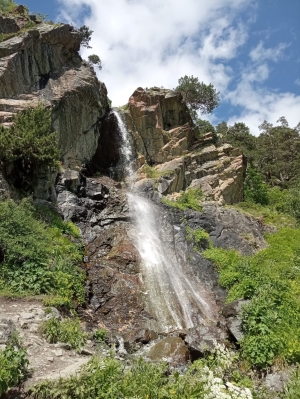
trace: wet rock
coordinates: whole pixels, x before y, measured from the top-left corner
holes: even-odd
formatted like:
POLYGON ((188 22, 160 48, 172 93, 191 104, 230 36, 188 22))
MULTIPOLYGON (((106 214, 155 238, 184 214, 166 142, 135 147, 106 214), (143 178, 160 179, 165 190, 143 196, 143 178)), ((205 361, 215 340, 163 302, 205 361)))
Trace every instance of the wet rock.
POLYGON ((156 344, 152 346, 147 356, 153 361, 166 360, 173 364, 182 364, 186 363, 189 359, 189 351, 183 340, 179 337, 167 337, 156 344))
POLYGON ((221 343, 225 341, 228 337, 226 333, 225 329, 221 328, 216 325, 204 326, 206 325, 200 325, 192 329, 191 328, 185 338, 185 342, 188 346, 190 351, 192 361, 202 357, 207 350, 214 348, 214 343, 216 342, 221 343))
POLYGON ((16 327, 12 320, 8 319, 1 319, 0 322, 0 344, 2 345, 6 345, 12 335, 16 330, 16 327))

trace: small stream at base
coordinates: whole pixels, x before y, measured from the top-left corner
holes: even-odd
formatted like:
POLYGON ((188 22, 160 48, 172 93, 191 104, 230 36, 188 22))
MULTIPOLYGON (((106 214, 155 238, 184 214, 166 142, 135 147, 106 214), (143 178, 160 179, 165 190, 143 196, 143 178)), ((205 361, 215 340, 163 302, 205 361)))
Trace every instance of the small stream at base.
MULTIPOLYGON (((166 332, 196 326, 204 319, 216 319, 215 303, 206 292, 204 285, 195 275, 188 261, 178 260, 173 245, 164 240, 160 222, 163 215, 159 207, 136 193, 130 187, 127 194, 130 212, 135 223, 134 245, 138 250, 141 258, 141 262, 146 310, 155 317, 161 330, 166 332)), ((119 126, 119 130, 122 138, 121 160, 125 174, 128 178, 135 176, 132 165, 133 155, 129 135, 120 115, 114 111, 119 126)))

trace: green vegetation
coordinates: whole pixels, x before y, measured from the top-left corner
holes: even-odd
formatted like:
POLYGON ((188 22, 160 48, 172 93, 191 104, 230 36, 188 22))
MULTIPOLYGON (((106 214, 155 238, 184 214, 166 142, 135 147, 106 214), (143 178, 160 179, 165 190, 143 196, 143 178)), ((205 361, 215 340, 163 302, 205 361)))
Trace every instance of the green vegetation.
POLYGON ((98 341, 100 342, 105 340, 107 338, 108 332, 108 331, 103 328, 100 328, 96 330, 93 334, 93 338, 98 341))
POLYGON ((8 12, 6 13, 13 11, 17 6, 17 4, 12 0, 0 0, 0 13, 4 12, 8 12))
POLYGON ((27 295, 48 294, 45 301, 48 305, 64 305, 70 308, 76 303, 80 304, 84 302, 84 288, 85 274, 79 267, 82 257, 78 228, 69 222, 63 222, 60 217, 48 209, 41 207, 34 208, 29 200, 25 199, 18 204, 10 200, 0 202, 0 293, 7 295, 27 295))
POLYGON ((174 201, 164 198, 161 201, 170 206, 175 207, 183 211, 190 209, 200 212, 202 211, 201 201, 203 197, 202 189, 198 188, 200 189, 190 189, 184 192, 182 192, 180 196, 174 201))
POLYGON ((82 25, 77 31, 79 35, 81 41, 81 45, 86 48, 88 49, 92 48, 89 44, 93 31, 89 29, 90 28, 85 25, 82 25))
POLYGON ((38 107, 31 109, 29 108, 18 113, 13 119, 13 125, 6 129, 0 124, 0 160, 2 172, 6 175, 14 176, 13 181, 16 188, 21 188, 26 191, 32 190, 36 170, 43 168, 57 168, 59 160, 59 151, 57 145, 57 140, 56 133, 51 130, 51 110, 46 109, 41 103, 38 107))
POLYGON ((88 60, 91 65, 95 65, 100 70, 102 70, 102 65, 101 60, 99 56, 95 54, 93 54, 88 56, 88 60))
POLYGON ((69 399, 74 398, 81 399, 92 399, 96 398, 107 399, 130 398, 167 399, 176 398, 184 399, 215 398, 238 399, 252 399, 250 389, 244 386, 253 386, 252 381, 237 370, 238 360, 234 353, 218 344, 215 349, 208 353, 206 357, 193 363, 185 374, 180 374, 177 370, 170 371, 164 363, 156 364, 148 363, 142 359, 137 359, 129 370, 119 361, 112 358, 102 359, 96 356, 92 358, 88 364, 83 367, 79 375, 59 380, 58 382, 46 381, 38 384, 31 389, 29 398, 40 399, 69 399))
POLYGON ((27 368, 28 362, 26 354, 26 350, 22 346, 20 340, 17 334, 13 334, 9 340, 4 350, 0 350, 0 396, 10 388, 19 384, 25 377, 27 373, 27 368))
POLYGON ((160 176, 160 172, 159 174, 158 170, 151 166, 146 163, 142 166, 142 168, 141 169, 143 173, 145 173, 147 178, 158 178, 160 176))
POLYGON ((279 186, 281 189, 295 187, 298 182, 300 170, 300 138, 299 134, 300 128, 300 124, 293 128, 289 127, 287 120, 283 117, 280 117, 275 126, 265 121, 259 128, 261 132, 258 137, 251 135, 248 127, 243 123, 236 123, 232 126, 227 126, 226 121, 216 126, 216 131, 220 138, 221 142, 229 143, 236 147, 240 148, 246 156, 250 166, 256 168, 257 172, 262 175, 264 181, 271 186, 279 186))
POLYGON ((70 344, 72 348, 78 351, 83 347, 85 343, 87 338, 87 334, 83 331, 80 325, 79 319, 77 318, 72 319, 68 318, 61 321, 55 318, 56 317, 52 317, 48 320, 44 321, 40 327, 40 332, 50 343, 54 343, 61 342, 70 344))
POLYGON ((190 111, 193 120, 197 120, 197 111, 200 111, 201 114, 211 113, 215 107, 217 107, 219 103, 219 95, 212 84, 207 85, 200 81, 197 77, 186 75, 178 80, 178 86, 174 90, 181 93, 190 111))
POLYGON ((300 289, 300 253, 299 249, 300 235, 300 230, 288 227, 281 229, 278 233, 267 236, 268 247, 252 256, 241 256, 238 252, 214 248, 207 249, 204 253, 205 257, 211 260, 217 265, 220 275, 220 284, 228 289, 227 303, 240 298, 251 299, 251 303, 243 311, 243 329, 245 336, 241 344, 243 356, 252 365, 263 368, 280 361, 295 362, 300 362, 300 303, 299 299, 300 289))
POLYGON ((195 245, 194 249, 197 250, 201 250, 209 248, 211 245, 211 241, 208 233, 203 229, 197 229, 193 230, 189 227, 186 227, 187 236, 187 240, 192 241, 193 241, 195 245))

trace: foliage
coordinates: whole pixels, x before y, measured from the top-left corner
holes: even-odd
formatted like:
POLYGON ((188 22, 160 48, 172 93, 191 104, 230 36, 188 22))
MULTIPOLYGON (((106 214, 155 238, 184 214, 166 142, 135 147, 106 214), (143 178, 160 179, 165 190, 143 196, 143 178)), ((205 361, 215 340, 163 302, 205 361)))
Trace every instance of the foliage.
POLYGON ((220 139, 222 143, 228 143, 235 147, 240 148, 245 156, 247 157, 247 161, 252 165, 255 159, 256 152, 257 146, 257 138, 251 134, 248 126, 241 122, 236 123, 231 126, 227 126, 227 123, 223 121, 223 122, 216 126, 216 130, 218 134, 222 137, 220 139))
POLYGON ((56 317, 51 317, 50 319, 43 322, 40 327, 40 332, 50 343, 54 343, 61 342, 70 344, 73 349, 80 351, 84 345, 87 339, 87 335, 81 328, 79 320, 78 318, 72 319, 68 318, 61 321, 55 318, 56 317))
POLYGON ((174 90, 182 94, 184 100, 188 106, 191 112, 192 117, 195 121, 197 116, 197 111, 200 111, 201 114, 210 113, 212 112, 214 108, 218 106, 219 102, 219 93, 216 92, 216 90, 212 84, 207 85, 200 81, 197 77, 186 75, 178 80, 178 85, 174 90))
POLYGON ((298 399, 300 396, 300 370, 298 365, 298 368, 294 371, 292 376, 288 384, 285 385, 283 399, 298 399))
POLYGON ((95 339, 100 342, 105 340, 107 338, 108 332, 108 331, 102 328, 100 328, 96 330, 93 334, 94 339, 95 339))
POLYGON ((0 201, 0 290, 8 290, 13 293, 44 294, 51 294, 60 303, 72 308, 74 298, 80 304, 84 302, 84 287, 85 275, 78 266, 82 258, 81 243, 71 242, 79 237, 78 229, 69 222, 63 222, 57 214, 44 207, 40 207, 36 210, 31 202, 27 199, 23 199, 18 205, 11 200, 0 201))
POLYGON ((195 124, 196 122, 196 125, 199 129, 200 133, 200 137, 207 133, 211 133, 212 135, 213 143, 216 144, 217 144, 218 140, 218 136, 215 128, 209 121, 200 119, 201 118, 197 118, 195 124))
POLYGON ((143 173, 145 173, 147 178, 158 178, 160 176, 160 172, 159 174, 158 170, 151 166, 146 163, 142 166, 142 168, 141 169, 143 173))
POLYGON ((89 29, 85 24, 78 29, 78 33, 81 41, 81 45, 86 48, 91 48, 91 45, 90 47, 89 43, 91 39, 91 36, 93 32, 93 31, 89 29))
POLYGON ((227 302, 240 298, 252 299, 250 305, 245 308, 243 314, 243 330, 245 335, 241 345, 243 357, 253 365, 264 368, 272 364, 277 359, 283 359, 289 362, 300 361, 300 303, 299 299, 300 289, 300 253, 299 248, 300 230, 287 227, 281 229, 278 233, 267 236, 268 247, 252 256, 241 256, 238 252, 212 248, 204 251, 204 256, 216 263, 220 273, 220 283, 229 290, 227 302))
POLYGON ((278 121, 280 125, 274 126, 266 121, 260 126, 261 134, 257 139, 256 158, 256 163, 259 170, 265 177, 266 180, 271 186, 278 185, 282 187, 290 187, 294 185, 298 178, 300 171, 300 143, 299 128, 290 128, 285 118, 281 117, 278 121))
POLYGON ((186 228, 187 235, 187 239, 193 241, 195 245, 195 250, 202 250, 210 247, 211 245, 211 241, 208 233, 203 229, 197 229, 193 230, 189 227, 186 228))
POLYGON ((248 201, 263 205, 267 205, 269 203, 268 190, 267 185, 263 181, 263 177, 256 169, 252 167, 248 167, 246 177, 244 183, 244 195, 245 201, 248 201))
POLYGON ((202 189, 198 188, 200 189, 190 189, 181 193, 181 195, 177 198, 176 202, 163 197, 162 202, 163 202, 168 205, 171 206, 175 207, 183 211, 190 209, 200 212, 202 211, 201 201, 203 197, 202 189))
POLYGON ((253 399, 250 389, 240 386, 235 382, 237 373, 237 360, 233 353, 221 345, 217 345, 213 351, 208 353, 207 357, 193 363, 185 374, 181 374, 176 370, 172 372, 167 369, 167 365, 163 363, 156 364, 148 363, 142 359, 137 359, 130 369, 124 367, 119 360, 111 358, 102 359, 96 356, 91 359, 89 363, 83 366, 79 375, 61 379, 57 382, 46 381, 38 384, 31 389, 30 397, 37 399, 69 399, 73 398, 84 399, 100 398, 105 399, 131 398, 166 399, 176 398, 185 399, 205 399, 209 398, 228 399, 253 399))
POLYGON ((102 70, 102 65, 101 60, 99 56, 95 54, 93 54, 88 56, 88 60, 91 65, 95 65, 100 70, 102 70))
POLYGON ((12 0, 0 0, 0 13, 3 12, 10 12, 14 9, 16 8, 17 4, 12 0))
POLYGON ((46 109, 41 103, 38 107, 21 111, 17 115, 13 117, 13 125, 6 129, 0 124, 0 162, 1 168, 6 175, 12 174, 12 164, 14 172, 17 176, 18 183, 17 184, 19 188, 32 188, 34 172, 39 168, 57 167, 59 159, 59 151, 57 145, 56 133, 51 130, 51 110, 46 109))
POLYGON ((0 350, 0 396, 10 388, 19 384, 25 377, 27 373, 27 369, 28 361, 26 354, 26 350, 22 346, 19 337, 14 333, 10 338, 4 350, 0 350))

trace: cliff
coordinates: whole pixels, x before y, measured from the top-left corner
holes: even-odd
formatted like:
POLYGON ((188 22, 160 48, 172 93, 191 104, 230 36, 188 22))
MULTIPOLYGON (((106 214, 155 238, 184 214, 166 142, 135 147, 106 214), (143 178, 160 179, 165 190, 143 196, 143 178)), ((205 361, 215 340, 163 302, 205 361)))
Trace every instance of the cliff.
MULTIPOLYGON (((12 116, 19 111, 28 107, 34 107, 40 102, 51 108, 53 129, 57 132, 63 167, 81 170, 82 164, 90 161, 96 150, 101 127, 101 121, 108 111, 107 92, 105 85, 99 82, 93 69, 87 62, 82 60, 78 53, 81 42, 80 34, 71 25, 39 23, 34 16, 29 16, 18 14, 13 16, 1 16, 0 33, 7 34, 0 44, 0 123, 7 127, 11 124, 12 116)), ((47 190, 38 190, 40 196, 47 199, 47 190)), ((53 180, 48 185, 53 185, 53 180)))
MULTIPOLYGON (((124 116, 127 126, 133 137, 133 142, 139 167, 146 162, 150 165, 154 165, 159 177, 156 184, 158 192, 162 195, 170 194, 191 188, 201 188, 207 199, 215 201, 221 204, 233 204, 243 200, 243 181, 246 168, 246 161, 241 151, 228 144, 217 147, 213 142, 211 135, 202 136, 198 129, 193 123, 186 105, 182 100, 181 94, 172 91, 155 87, 147 90, 139 88, 132 94, 127 105, 120 109, 124 116)), ((141 168, 139 187, 148 182, 143 180, 143 168, 141 168)))

